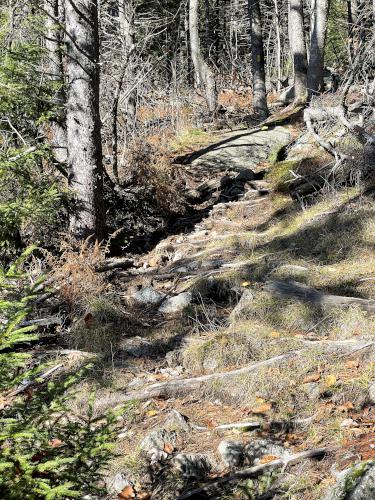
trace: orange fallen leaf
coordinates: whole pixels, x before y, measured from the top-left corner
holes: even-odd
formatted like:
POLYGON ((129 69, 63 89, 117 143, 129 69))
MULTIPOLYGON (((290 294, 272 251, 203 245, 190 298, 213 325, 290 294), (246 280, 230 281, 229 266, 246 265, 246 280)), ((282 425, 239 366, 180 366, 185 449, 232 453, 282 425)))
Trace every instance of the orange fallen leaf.
POLYGON ((338 406, 337 409, 339 411, 348 411, 354 409, 354 406, 352 402, 347 402, 338 406))
POLYGON ((262 464, 266 464, 275 460, 279 459, 280 457, 273 455, 265 455, 258 461, 262 464))
POLYGON ((64 445, 64 442, 61 440, 57 438, 54 438, 49 441, 50 446, 53 448, 58 448, 64 445))
POLYGON ((169 453, 167 454, 172 454, 174 450, 174 448, 172 444, 170 443, 165 443, 164 446, 164 452, 169 453))
POLYGON ((268 403, 264 403, 260 405, 251 409, 251 413, 256 414, 263 414, 268 412, 272 409, 272 405, 268 403))
POLYGON ((350 360, 345 363, 346 368, 351 369, 358 368, 359 364, 359 361, 357 360, 350 360))
POLYGON ((310 383, 319 381, 321 377, 320 373, 313 373, 315 374, 307 375, 302 381, 302 383, 310 383))
POLYGON ((128 485, 130 486, 126 486, 118 495, 118 498, 125 500, 129 500, 135 498, 135 492, 132 486, 128 485))

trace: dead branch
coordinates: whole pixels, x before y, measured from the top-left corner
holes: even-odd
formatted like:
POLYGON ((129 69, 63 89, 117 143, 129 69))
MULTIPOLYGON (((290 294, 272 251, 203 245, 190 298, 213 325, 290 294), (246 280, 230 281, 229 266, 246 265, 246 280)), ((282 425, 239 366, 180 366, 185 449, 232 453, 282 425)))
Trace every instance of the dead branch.
POLYGON ((244 469, 236 473, 225 476, 210 483, 205 486, 191 490, 179 496, 177 500, 184 500, 199 494, 208 493, 212 489, 220 486, 229 482, 241 480, 259 476, 265 472, 271 470, 281 467, 285 467, 289 465, 293 465, 305 460, 313 458, 322 458, 327 454, 328 450, 327 448, 319 448, 305 451, 283 458, 278 459, 268 463, 258 465, 244 469))

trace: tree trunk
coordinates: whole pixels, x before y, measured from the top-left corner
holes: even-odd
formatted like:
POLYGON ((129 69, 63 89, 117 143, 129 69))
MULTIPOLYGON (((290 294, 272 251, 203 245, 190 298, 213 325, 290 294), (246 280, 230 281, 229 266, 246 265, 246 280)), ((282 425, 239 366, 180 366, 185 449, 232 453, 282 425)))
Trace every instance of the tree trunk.
POLYGON ((292 54, 294 71, 294 79, 295 103, 298 104, 306 102, 307 96, 307 59, 306 46, 304 36, 303 11, 303 5, 302 0, 289 0, 289 33, 290 49, 292 54))
POLYGON ((313 19, 311 36, 310 41, 310 57, 307 76, 309 94, 322 91, 324 86, 324 55, 327 26, 330 2, 330 0, 313 0, 313 19))
POLYGON ((70 231, 76 238, 85 238, 93 234, 99 241, 104 237, 105 229, 105 212, 103 202, 103 173, 100 117, 99 112, 99 43, 98 20, 98 5, 97 0, 66 0, 67 62, 68 86, 67 111, 67 135, 69 176, 70 186, 74 192, 76 200, 76 209, 70 218, 70 231))
MULTIPOLYGON (((132 0, 122 0, 122 7, 120 10, 120 21, 124 43, 125 63, 127 67, 126 77, 128 85, 133 86, 135 79, 134 69, 135 63, 133 55, 135 42, 134 37, 134 14, 135 14, 133 2, 132 0)), ((134 132, 136 117, 137 93, 137 89, 135 88, 129 92, 129 94, 126 100, 126 134, 125 143, 128 143, 128 139, 134 132)))
POLYGON ((58 23, 62 21, 63 15, 63 7, 60 0, 45 0, 44 9, 47 15, 45 24, 46 28, 45 44, 46 54, 46 61, 45 68, 49 80, 57 86, 54 98, 54 111, 53 116, 43 128, 53 152, 54 157, 58 163, 65 163, 67 160, 67 143, 65 124, 66 117, 64 108, 66 99, 64 84, 64 77, 62 53, 62 47, 63 37, 58 23))
POLYGON ((217 108, 217 93, 216 84, 213 72, 206 62, 204 61, 200 46, 199 33, 198 14, 199 0, 189 0, 189 26, 190 36, 191 54, 195 72, 196 83, 199 87, 201 84, 204 88, 207 105, 210 113, 214 113, 217 108))
POLYGON ((282 84, 282 73, 281 50, 281 36, 280 29, 282 25, 280 15, 278 4, 278 0, 274 0, 275 14, 276 38, 276 61, 277 79, 277 83, 276 87, 278 92, 281 90, 282 84))
POLYGON ((266 118, 269 115, 266 98, 265 70, 263 45, 261 13, 259 0, 248 0, 248 5, 251 39, 252 61, 253 93, 253 105, 254 113, 262 119, 266 118))

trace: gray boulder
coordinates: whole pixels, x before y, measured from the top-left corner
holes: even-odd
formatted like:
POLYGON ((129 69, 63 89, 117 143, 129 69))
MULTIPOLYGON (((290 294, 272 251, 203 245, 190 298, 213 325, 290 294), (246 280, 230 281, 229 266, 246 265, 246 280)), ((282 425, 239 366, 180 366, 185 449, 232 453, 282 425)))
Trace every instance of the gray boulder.
POLYGON ((160 462, 168 458, 169 454, 165 450, 165 445, 168 444, 174 445, 176 441, 176 435, 174 432, 170 432, 165 429, 158 429, 153 431, 148 435, 144 438, 140 445, 141 450, 147 455, 151 463, 160 462))
POLYGON ((267 455, 273 455, 279 458, 287 457, 291 454, 282 446, 269 440, 263 439, 258 439, 260 440, 255 440, 249 443, 245 446, 244 453, 245 458, 249 461, 250 464, 257 463, 259 462, 259 459, 267 455))
POLYGON ((239 301, 235 307, 232 311, 230 315, 230 320, 235 320, 242 316, 241 315, 245 314, 252 304, 253 300, 254 300, 254 296, 251 290, 245 289, 239 301))
POLYGON ((113 477, 108 479, 106 482, 107 489, 109 494, 113 495, 117 495, 121 493, 127 486, 131 486, 134 484, 133 483, 129 481, 123 473, 118 473, 113 477))
POLYGON ((370 500, 375 499, 375 462, 361 463, 347 470, 340 478, 337 482, 327 493, 324 500, 370 500))
POLYGON ((243 443, 235 441, 221 441, 218 447, 218 451, 223 461, 227 467, 237 467, 243 463, 244 459, 244 447, 243 443))
POLYGON ((185 308, 191 304, 193 296, 191 292, 184 292, 172 297, 166 298, 159 308, 159 312, 166 314, 176 314, 182 312, 185 308))
POLYGON ((164 293, 156 291, 151 287, 146 287, 139 290, 132 295, 132 298, 135 303, 139 305, 159 305, 164 299, 166 295, 164 293))

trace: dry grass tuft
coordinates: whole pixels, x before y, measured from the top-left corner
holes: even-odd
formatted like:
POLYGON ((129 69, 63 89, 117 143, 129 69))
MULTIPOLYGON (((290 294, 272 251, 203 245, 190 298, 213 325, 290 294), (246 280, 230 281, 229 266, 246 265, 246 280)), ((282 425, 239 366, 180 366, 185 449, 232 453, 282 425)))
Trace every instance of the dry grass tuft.
POLYGON ((61 246, 62 253, 57 257, 50 254, 47 255, 48 263, 51 270, 51 277, 52 281, 56 286, 59 295, 63 301, 69 308, 72 313, 80 314, 85 311, 87 301, 100 295, 106 292, 108 288, 104 275, 96 272, 95 268, 104 263, 106 248, 97 241, 93 243, 91 237, 81 242, 71 240, 63 242, 61 246))

